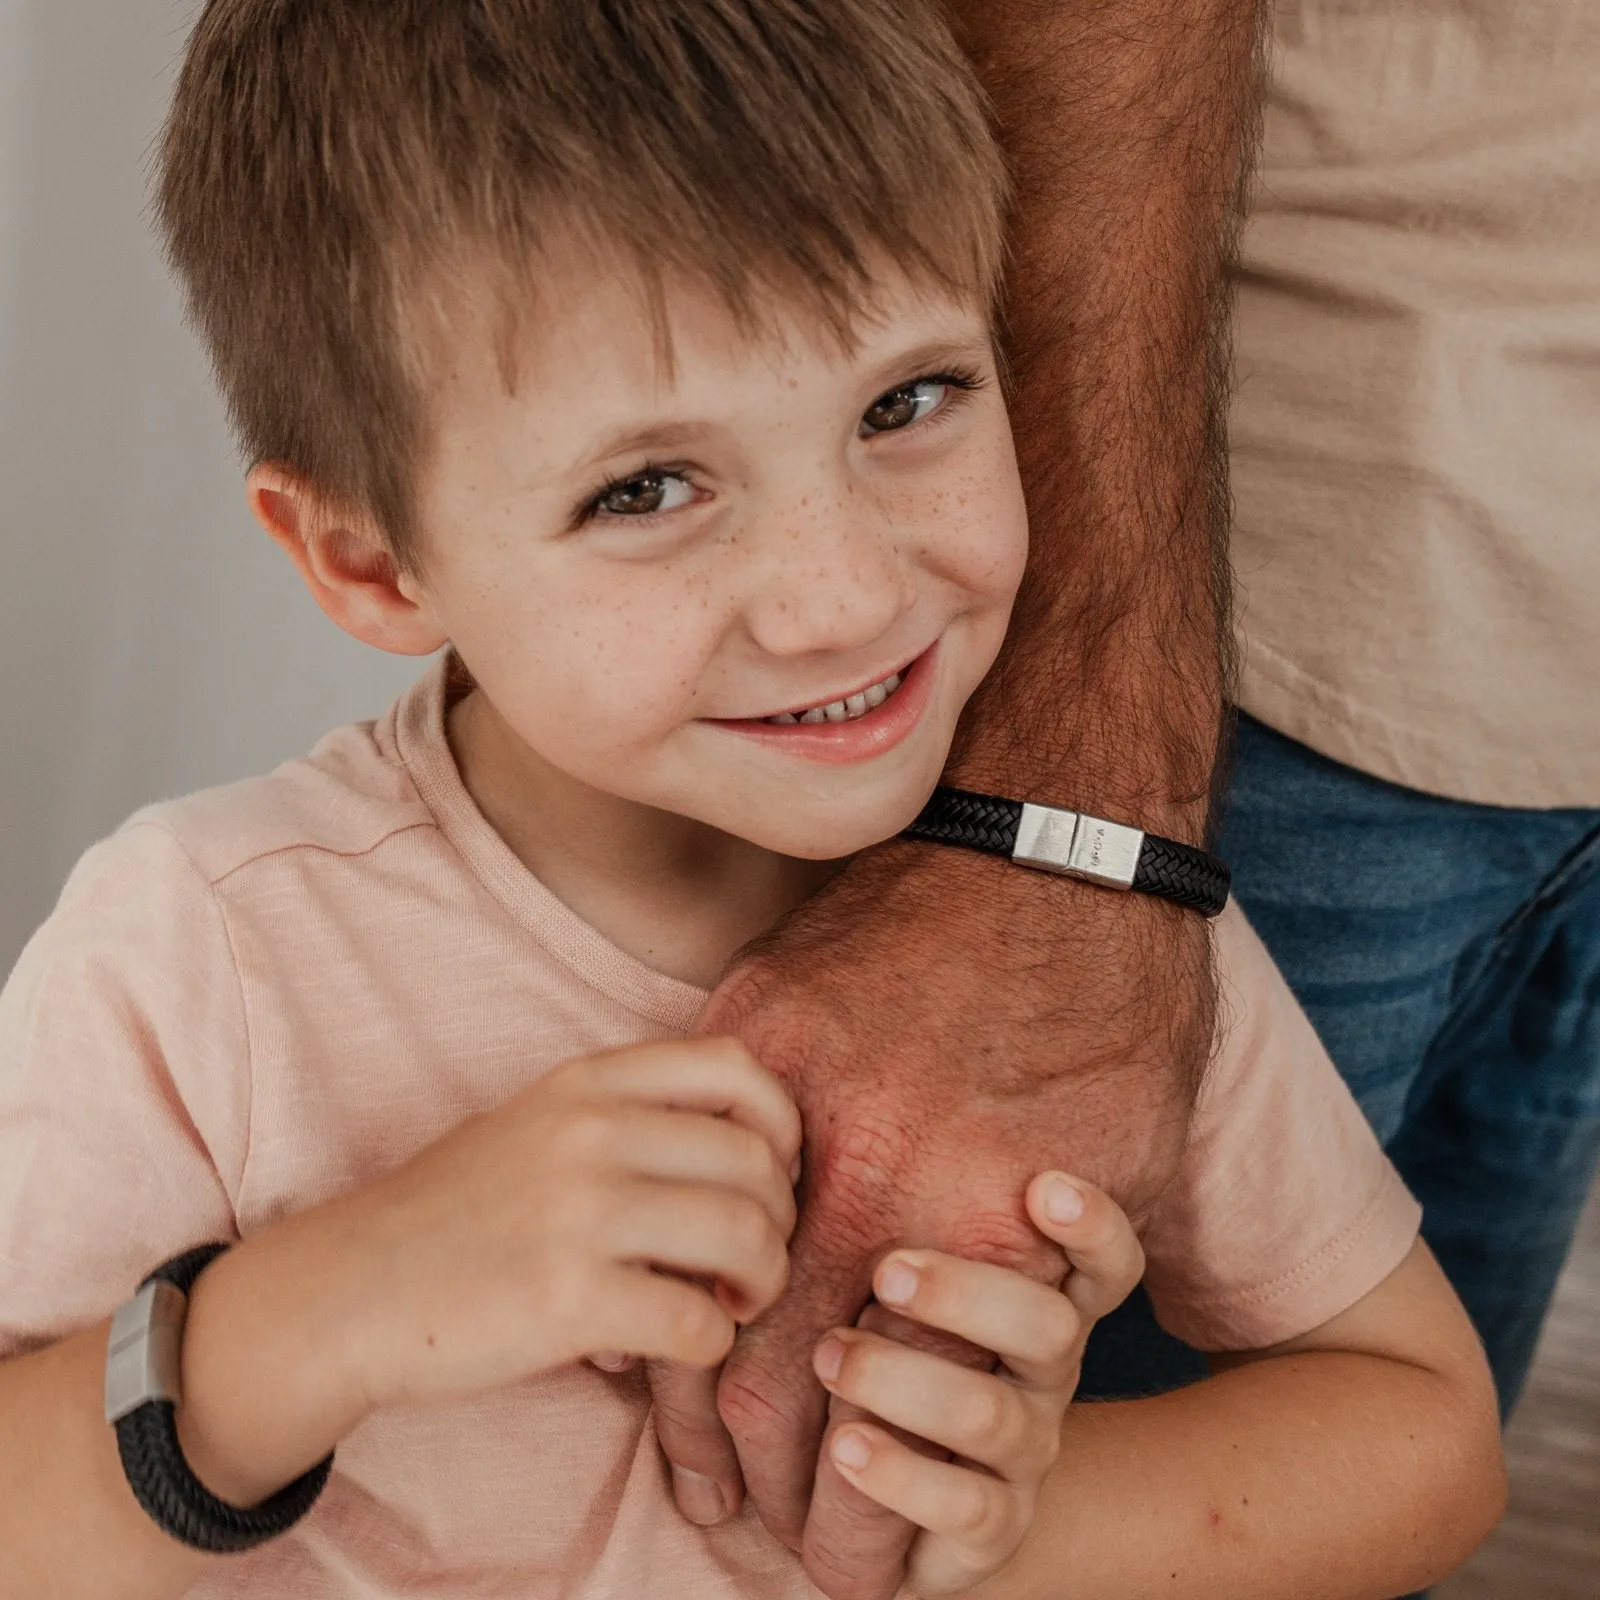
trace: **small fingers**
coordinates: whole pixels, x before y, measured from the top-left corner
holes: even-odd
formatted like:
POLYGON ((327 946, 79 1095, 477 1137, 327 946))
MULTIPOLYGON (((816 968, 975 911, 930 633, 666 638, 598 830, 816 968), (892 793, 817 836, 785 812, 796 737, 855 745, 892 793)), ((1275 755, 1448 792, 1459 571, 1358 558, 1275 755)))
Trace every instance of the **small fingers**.
POLYGON ((1026 1530, 1027 1507, 1023 1497, 1003 1481, 959 1464, 930 1458, 915 1451, 870 1422, 853 1422, 832 1432, 828 1444, 830 1460, 844 1478, 871 1499, 929 1533, 955 1544, 963 1553, 974 1579, 1012 1555, 1026 1530))
POLYGON ((1039 1230, 1063 1248, 1071 1266, 1062 1291, 1088 1322, 1096 1321, 1120 1305, 1144 1274, 1143 1250, 1126 1215, 1107 1194, 1087 1183, 1057 1171, 1039 1174, 1028 1187, 1026 1201, 1029 1216, 1039 1230))
POLYGON ((762 1205, 748 1196, 732 1190, 658 1183, 647 1179, 630 1184, 604 1239, 608 1254, 714 1280, 717 1297, 740 1322, 752 1320, 776 1301, 787 1282, 788 1258, 784 1238, 762 1205))
POLYGON ((759 1064, 743 1045, 732 1039, 701 1038, 660 1041, 588 1059, 587 1066, 602 1093, 646 1101, 656 1105, 722 1116, 761 1135, 772 1148, 784 1173, 790 1172, 799 1156, 802 1133, 798 1108, 777 1078, 759 1064))
POLYGON ((636 1107, 618 1115, 611 1124, 611 1150, 631 1170, 663 1181, 728 1186, 760 1201, 785 1239, 792 1233, 797 1215, 793 1184, 775 1149, 761 1133, 723 1118, 652 1107, 636 1107))
POLYGON ((1066 1387, 1074 1381, 1085 1327, 1077 1309, 1060 1291, 1005 1268, 929 1250, 899 1250, 883 1259, 873 1276, 878 1303, 909 1319, 951 1333, 999 1357, 1023 1386, 1045 1391, 1066 1387))
POLYGON ((714 1367, 726 1356, 737 1330, 734 1320, 704 1287, 639 1266, 613 1265, 590 1294, 589 1332, 602 1349, 630 1351, 630 1356, 673 1360, 697 1367, 714 1367))
POLYGON ((1056 1404, 1047 1404, 1001 1376, 973 1370, 862 1330, 837 1330, 818 1343, 813 1368, 830 1393, 872 1414, 876 1419, 987 1468, 1009 1482, 1034 1484, 1050 1469, 1059 1447, 1061 1413, 1068 1391, 1063 1388, 1056 1404))

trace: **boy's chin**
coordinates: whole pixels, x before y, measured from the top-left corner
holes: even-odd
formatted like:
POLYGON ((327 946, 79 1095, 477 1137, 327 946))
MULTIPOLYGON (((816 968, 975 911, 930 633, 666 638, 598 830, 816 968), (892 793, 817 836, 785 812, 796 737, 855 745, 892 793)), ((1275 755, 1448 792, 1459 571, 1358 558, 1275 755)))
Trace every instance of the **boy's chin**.
POLYGON ((827 861, 845 858, 894 838, 917 817, 924 803, 921 799, 892 806, 852 807, 842 805, 837 816, 813 818, 798 826, 791 820, 784 826, 763 826, 737 830, 748 840, 777 853, 801 860, 827 861))

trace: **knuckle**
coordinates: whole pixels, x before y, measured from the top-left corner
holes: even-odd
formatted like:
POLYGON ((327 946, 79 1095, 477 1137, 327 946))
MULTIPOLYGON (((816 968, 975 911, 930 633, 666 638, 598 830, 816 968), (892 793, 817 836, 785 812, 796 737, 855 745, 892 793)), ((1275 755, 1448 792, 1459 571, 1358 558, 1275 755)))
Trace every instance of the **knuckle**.
POLYGON ((736 966, 724 978, 704 1010, 699 1023, 700 1036, 728 1038, 781 1081, 804 1081, 808 1065, 831 1056, 846 1060, 849 1042, 838 1028, 830 1009, 807 989, 818 975, 809 971, 807 987, 796 985, 793 972, 751 954, 748 945, 736 966))
POLYGON ((875 1507, 843 1529, 826 1528, 806 1531, 805 1568, 820 1591, 834 1600, 892 1600, 901 1593, 902 1558, 914 1532, 889 1524, 890 1514, 875 1507))
POLYGON ((610 1141, 612 1130, 610 1117, 598 1107, 579 1105, 569 1109, 561 1121, 557 1131, 558 1148, 568 1159, 586 1165, 596 1162, 602 1157, 610 1141))
POLYGON ((989 1379, 974 1388, 961 1404, 958 1424, 962 1438, 966 1440, 972 1452, 986 1458, 997 1455, 1009 1455, 1017 1443, 1018 1427, 1014 1391, 997 1379, 989 1379))
POLYGON ((787 1285, 789 1276, 789 1265, 786 1253, 779 1247, 760 1258, 752 1275, 751 1286, 760 1308, 764 1309, 777 1301, 783 1293, 787 1285))
POLYGON ((695 1367, 711 1366, 721 1360, 731 1346, 734 1330, 731 1318, 702 1290, 685 1285, 685 1292, 674 1297, 663 1315, 664 1341, 675 1358, 695 1367))
POLYGON ((1060 1417, 1051 1417, 1049 1425, 1038 1432, 1029 1464, 1031 1468, 1028 1477, 1034 1485, 1039 1484, 1054 1468, 1060 1458, 1062 1445, 1060 1417))
POLYGON ((1060 1412, 1052 1411, 1047 1415, 1034 1416, 1008 1454, 1008 1475, 1012 1480, 1036 1485, 1050 1472, 1059 1457, 1061 1443, 1060 1412))
POLYGON ((656 1431, 665 1452, 681 1464, 700 1470, 709 1465, 714 1469, 724 1467, 732 1447, 715 1409, 712 1391, 705 1381, 705 1374, 697 1369, 681 1370, 681 1363, 657 1362, 651 1368, 651 1389, 656 1431))
POLYGON ((1135 1241, 1114 1233, 1097 1244, 1085 1263, 1088 1274, 1109 1290, 1121 1295, 1131 1290, 1143 1275, 1144 1261, 1142 1248, 1135 1241))
POLYGON ((811 1422, 809 1385, 802 1386, 787 1368, 782 1372, 766 1361, 736 1350, 718 1385, 716 1397, 717 1414, 734 1438, 749 1449, 770 1451, 803 1434, 811 1422))
POLYGON ((1102 1194, 1088 1212, 1086 1233, 1088 1249, 1108 1259, 1120 1255, 1131 1233, 1131 1228, 1123 1211, 1102 1194))
POLYGON ((747 1037, 752 1031, 752 1024, 762 1008, 768 981, 758 965, 748 960, 742 960, 724 977, 705 1009, 700 1025, 709 1036, 724 1037, 736 1034, 747 1037))
POLYGON ((739 1259, 755 1270, 768 1265, 774 1253, 782 1254, 782 1246, 770 1217, 757 1200, 743 1195, 731 1196, 727 1216, 727 1227, 730 1246, 739 1259))
POLYGON ((1039 1345, 1040 1360, 1047 1362, 1055 1362, 1067 1359, 1075 1350, 1082 1334, 1082 1320, 1077 1310, 1063 1294, 1051 1306, 1041 1330, 1039 1345))
POLYGON ((1008 1532, 1009 1512, 1003 1491, 996 1482, 968 1473, 964 1478, 951 1512, 951 1525, 957 1536, 970 1545, 987 1546, 1004 1542, 1008 1532))
POLYGON ((787 1174, 776 1151, 764 1136, 752 1130, 740 1127, 736 1130, 739 1137, 739 1160, 742 1169, 753 1183, 759 1186, 780 1186, 787 1191, 788 1185, 787 1174))

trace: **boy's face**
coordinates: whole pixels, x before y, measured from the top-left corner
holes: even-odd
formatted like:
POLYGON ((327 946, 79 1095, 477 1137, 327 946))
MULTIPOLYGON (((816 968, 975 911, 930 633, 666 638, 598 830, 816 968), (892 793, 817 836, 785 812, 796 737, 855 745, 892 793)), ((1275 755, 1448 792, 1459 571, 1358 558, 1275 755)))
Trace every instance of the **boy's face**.
POLYGON ((960 710, 997 655, 1026 556, 1026 515, 984 314, 892 282, 850 353, 799 320, 751 341, 712 297, 668 290, 674 371, 664 370, 648 312, 619 275, 575 272, 542 282, 536 335, 519 348, 512 393, 488 321, 459 339, 433 395, 435 447, 420 482, 420 576, 401 583, 456 647, 490 706, 501 758, 581 799, 586 789, 689 817, 793 857, 835 858, 891 835, 911 820, 940 776, 960 710))

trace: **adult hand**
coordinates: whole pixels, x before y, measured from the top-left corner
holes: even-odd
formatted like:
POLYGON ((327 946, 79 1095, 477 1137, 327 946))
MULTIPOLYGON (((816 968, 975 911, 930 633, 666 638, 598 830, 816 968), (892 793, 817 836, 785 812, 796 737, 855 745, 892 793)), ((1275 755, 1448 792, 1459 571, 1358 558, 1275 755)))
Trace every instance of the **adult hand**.
POLYGON ((1029 1224, 1022 1201, 1031 1175, 1051 1166, 1078 1172, 1111 1193, 1137 1223, 1147 1216, 1179 1159, 1194 1089, 1210 1048, 1213 1004, 1206 923, 1193 913, 937 846, 893 842, 858 860, 797 916, 746 952, 701 1019, 705 1031, 736 1034, 792 1091, 806 1127, 801 1222, 793 1241, 790 1287, 777 1307, 743 1333, 722 1375, 713 1410, 713 1378, 677 1367, 652 1368, 659 1434, 679 1483, 701 1481, 685 1512, 705 1522, 739 1504, 741 1472, 764 1523, 804 1555, 813 1580, 836 1600, 878 1600, 896 1589, 913 1530, 816 1460, 828 1399, 810 1371, 813 1346, 830 1327, 854 1323, 869 1299, 873 1268, 891 1247, 918 1245, 1021 1269, 1054 1284, 1064 1263, 1029 1224))

